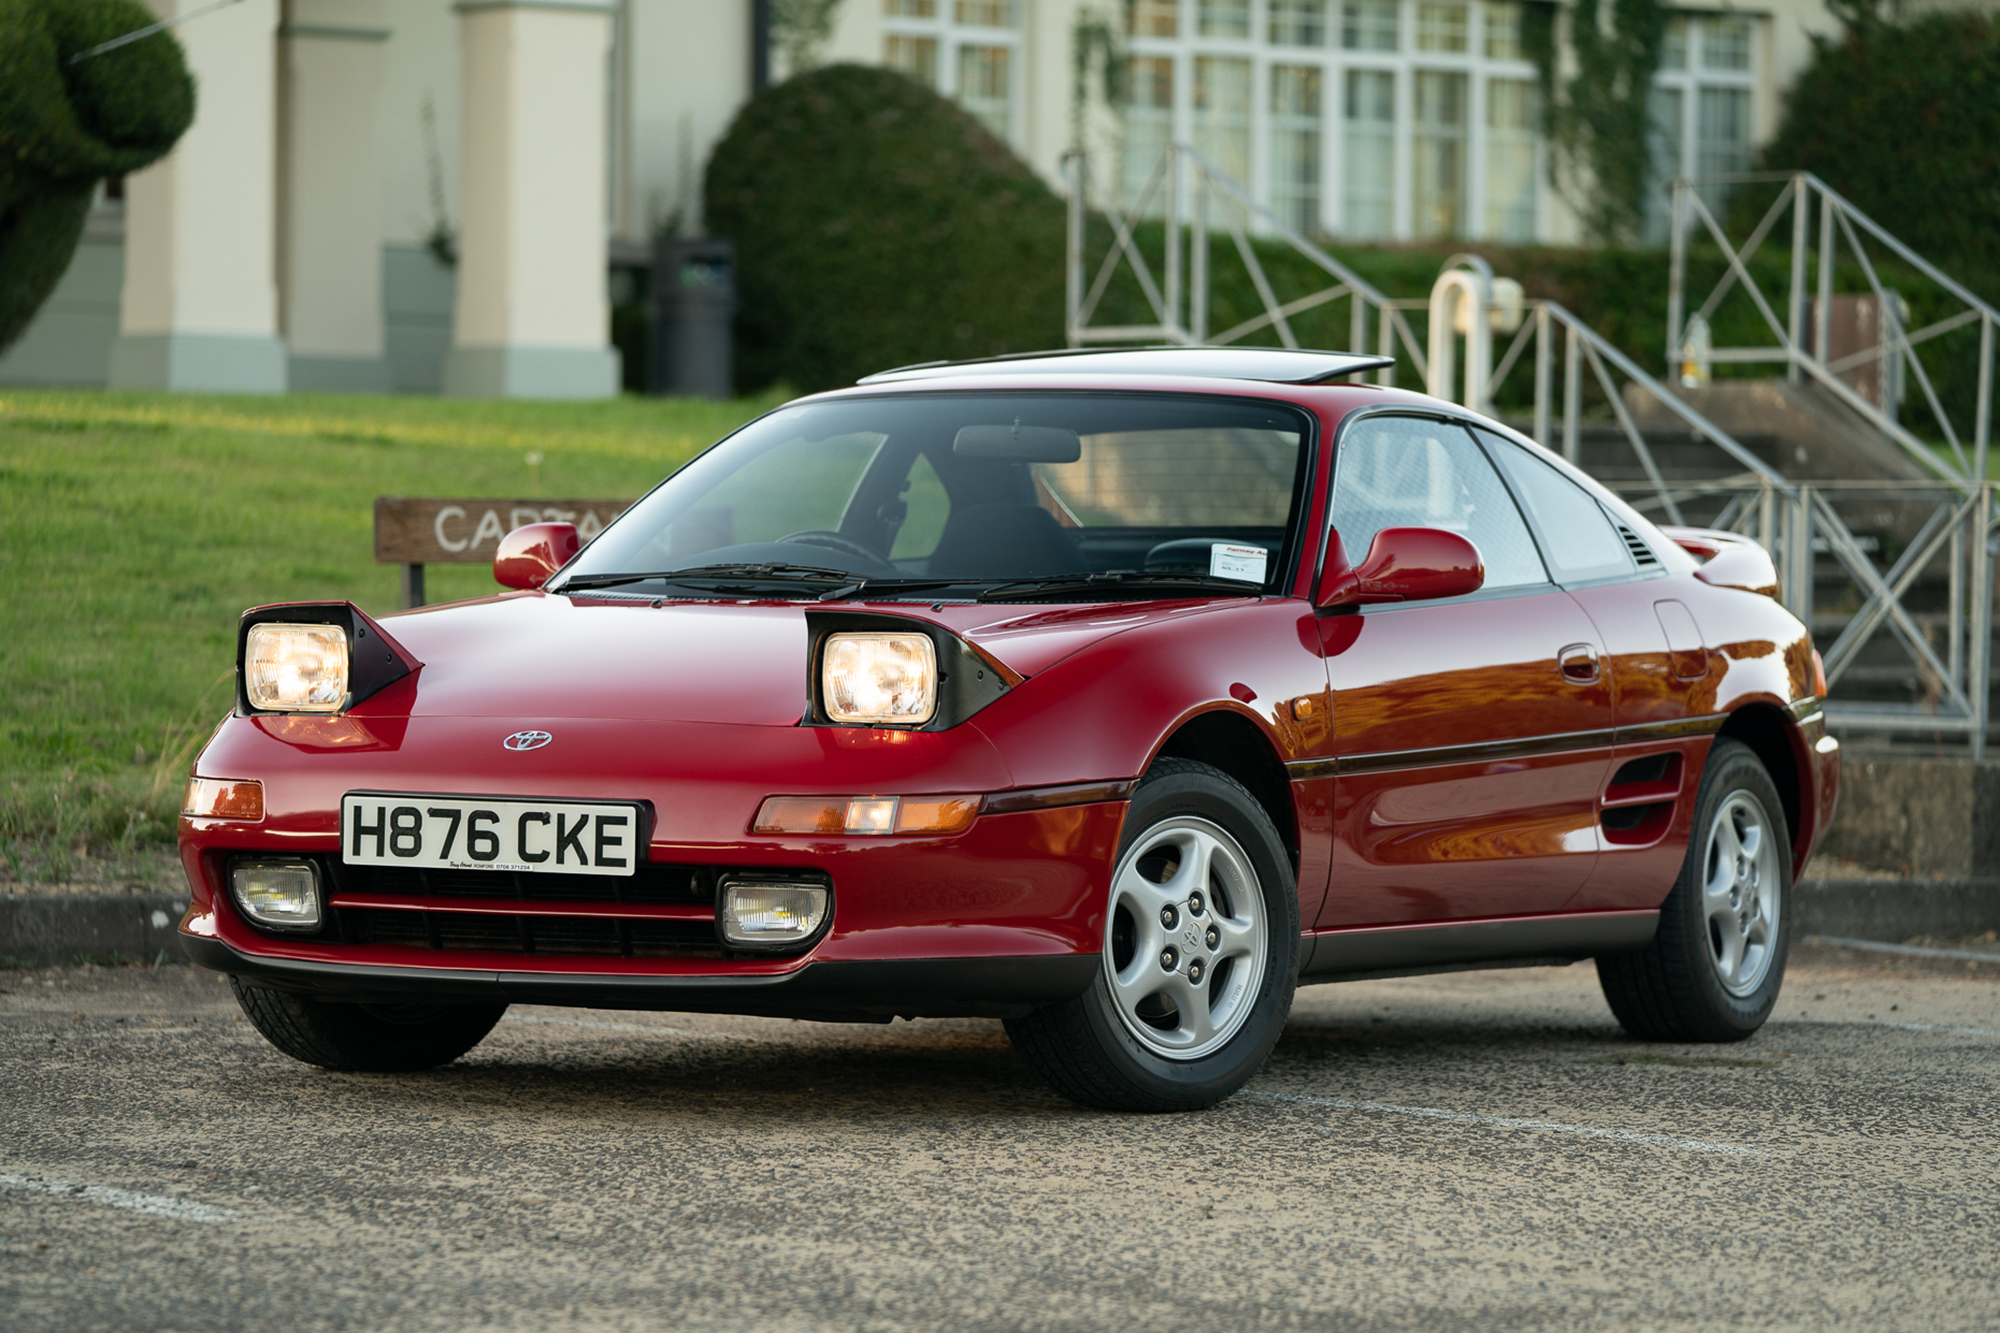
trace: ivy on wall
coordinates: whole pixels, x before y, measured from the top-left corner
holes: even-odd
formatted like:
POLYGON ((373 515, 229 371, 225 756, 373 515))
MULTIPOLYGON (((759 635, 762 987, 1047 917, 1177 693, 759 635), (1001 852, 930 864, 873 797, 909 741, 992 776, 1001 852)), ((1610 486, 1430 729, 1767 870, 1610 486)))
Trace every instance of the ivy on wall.
POLYGON ((1551 147, 1551 181, 1577 209, 1592 240, 1602 244, 1627 244, 1635 239, 1644 220, 1646 192, 1651 182, 1651 90, 1660 62, 1669 13, 1662 0, 1575 0, 1564 21, 1554 0, 1528 0, 1524 7, 1521 40, 1538 72, 1545 135, 1551 147), (1564 79, 1559 64, 1559 27, 1565 28, 1577 70, 1564 79))

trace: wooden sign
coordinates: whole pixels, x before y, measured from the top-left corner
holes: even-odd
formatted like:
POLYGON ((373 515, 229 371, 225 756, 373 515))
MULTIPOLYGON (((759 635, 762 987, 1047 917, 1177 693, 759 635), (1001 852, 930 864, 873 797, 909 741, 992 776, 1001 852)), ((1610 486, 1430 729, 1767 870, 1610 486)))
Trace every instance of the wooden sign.
POLYGON ((629 500, 529 499, 462 499, 427 497, 378 497, 375 502, 374 542, 376 562, 415 565, 439 563, 491 563, 500 538, 515 528, 541 522, 575 523, 582 541, 589 542, 609 521, 633 502, 629 500))

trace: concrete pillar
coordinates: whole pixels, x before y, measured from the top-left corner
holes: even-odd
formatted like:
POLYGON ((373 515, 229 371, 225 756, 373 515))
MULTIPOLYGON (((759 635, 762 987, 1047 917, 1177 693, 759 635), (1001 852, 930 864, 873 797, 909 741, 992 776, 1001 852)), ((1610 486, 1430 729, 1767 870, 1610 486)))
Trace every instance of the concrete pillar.
POLYGON ((614 4, 609 0, 459 0, 463 94, 459 255, 453 345, 445 363, 444 386, 448 394, 496 397, 593 398, 615 396, 620 384, 620 356, 608 343, 606 215, 606 69, 614 4))
MULTIPOLYGON (((173 152, 156 165, 126 179, 126 269, 121 301, 120 336, 111 350, 111 387, 223 392, 283 392, 287 386, 286 350, 279 336, 275 262, 276 0, 244 0, 175 29, 198 85, 197 119, 173 152)), ((208 0, 148 0, 155 14, 170 18, 203 7, 208 0)))
POLYGON ((388 36, 385 0, 288 0, 282 30, 280 181, 278 260, 282 328, 289 352, 289 384, 296 391, 389 392, 392 380, 385 355, 382 280, 380 102, 388 36))

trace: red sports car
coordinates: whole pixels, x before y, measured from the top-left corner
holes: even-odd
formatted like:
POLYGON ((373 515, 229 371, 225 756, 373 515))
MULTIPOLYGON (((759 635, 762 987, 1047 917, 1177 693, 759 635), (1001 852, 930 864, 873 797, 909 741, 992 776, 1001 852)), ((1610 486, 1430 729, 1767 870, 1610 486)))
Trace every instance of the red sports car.
POLYGON ((197 961, 229 974, 248 1019, 287 1054, 334 1069, 412 1069, 450 1062, 484 1038, 510 1002, 887 1021, 895 1017, 995 1015, 1039 1073, 1080 1103, 1141 1111, 1205 1107, 1244 1085, 1273 1048, 1298 983, 1594 959, 1613 1013, 1636 1037, 1719 1042, 1750 1036, 1772 1011, 1785 966, 1793 884, 1833 814, 1839 765, 1809 631, 1774 600, 1773 566, 1758 547, 1726 534, 1661 530, 1559 459, 1495 422, 1432 398, 1350 382, 1373 358, 1249 348, 1062 353, 900 369, 757 418, 669 477, 582 550, 567 524, 517 529, 495 559, 501 594, 375 620, 348 603, 261 606, 241 618, 236 706, 198 759, 179 834, 193 900, 180 930, 197 961))

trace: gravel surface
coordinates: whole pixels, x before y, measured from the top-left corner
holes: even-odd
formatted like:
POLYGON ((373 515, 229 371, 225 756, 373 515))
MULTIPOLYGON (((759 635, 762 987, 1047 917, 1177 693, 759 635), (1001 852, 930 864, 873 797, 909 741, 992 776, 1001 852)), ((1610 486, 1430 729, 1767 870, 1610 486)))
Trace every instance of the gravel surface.
POLYGON ((423 1076, 334 1075, 288 1061, 242 1023, 221 979, 185 968, 0 972, 0 1324, 10 1329, 1134 1329, 1987 1328, 2000 1305, 2000 971, 1801 949, 1774 1023, 1740 1047, 1641 1046, 1615 1029, 1587 965, 1354 984, 1305 990, 1275 1057, 1245 1093, 1204 1114, 1142 1118, 1079 1111, 1037 1085, 994 1022, 933 1021, 877 1027, 519 1007, 458 1066, 423 1076))

